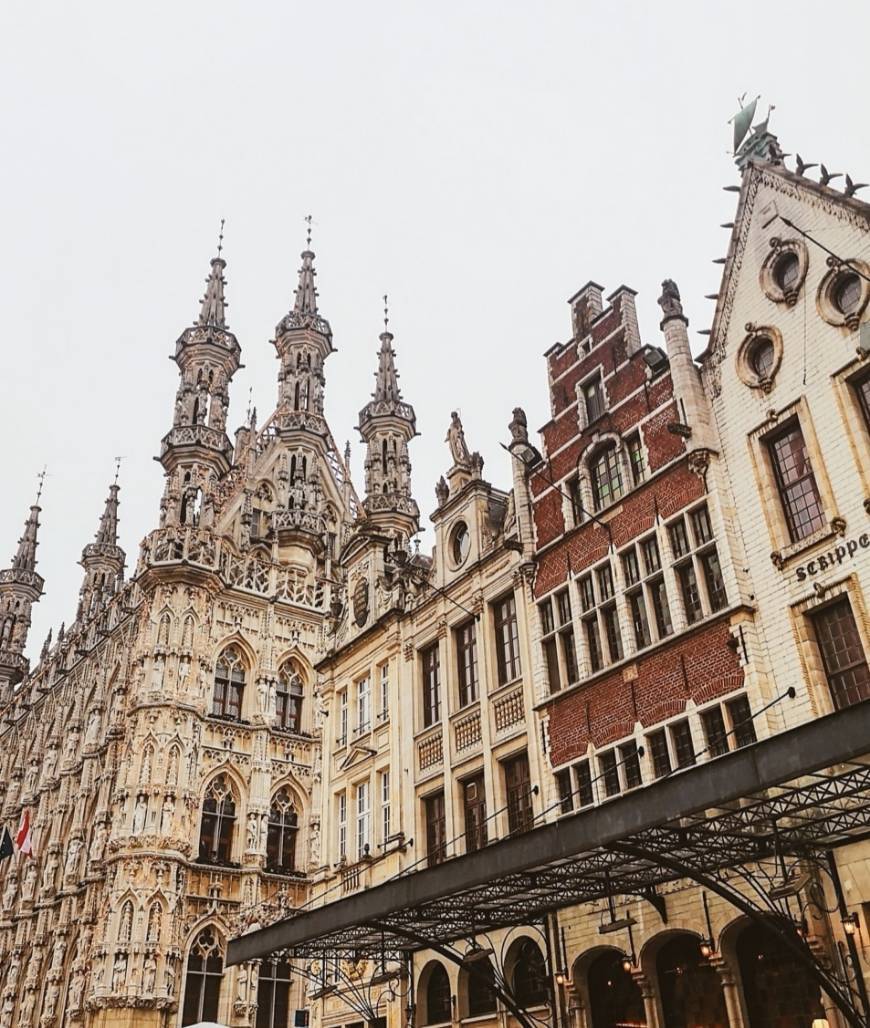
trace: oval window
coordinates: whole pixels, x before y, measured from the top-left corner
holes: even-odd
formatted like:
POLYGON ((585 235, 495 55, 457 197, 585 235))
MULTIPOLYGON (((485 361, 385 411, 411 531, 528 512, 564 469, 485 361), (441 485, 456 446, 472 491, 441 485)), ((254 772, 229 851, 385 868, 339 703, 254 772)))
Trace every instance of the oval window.
POLYGON ((453 564, 457 566, 461 565, 468 555, 471 543, 470 535, 467 526, 464 522, 460 522, 454 529, 451 536, 450 550, 453 564))

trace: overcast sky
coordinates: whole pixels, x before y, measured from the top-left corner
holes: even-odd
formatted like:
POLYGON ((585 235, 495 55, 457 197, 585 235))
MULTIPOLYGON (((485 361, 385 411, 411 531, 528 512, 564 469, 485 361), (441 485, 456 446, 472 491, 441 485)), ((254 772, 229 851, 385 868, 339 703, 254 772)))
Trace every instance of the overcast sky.
POLYGON ((362 448, 353 427, 373 385, 383 293, 388 291, 401 385, 423 435, 412 443, 415 495, 426 514, 434 507, 433 483, 449 464, 444 438, 451 409, 460 409, 470 446, 482 452, 490 480, 509 485, 508 457, 500 448, 513 406, 524 406, 535 429, 548 417, 544 350, 571 334, 566 298, 592 277, 610 292, 623 282, 636 289, 644 341, 659 343, 657 296, 664 276, 679 282, 693 333, 709 326, 718 270, 736 198, 721 187, 736 182, 727 123, 744 91, 777 105, 771 121, 785 150, 870 181, 870 136, 863 121, 869 82, 866 62, 849 41, 868 38, 870 4, 840 0, 829 19, 819 3, 592 2, 262 2, 4 3, 0 17, 0 205, 2 321, 0 420, 5 445, 0 512, 0 568, 11 557, 43 463, 48 463, 39 557, 47 594, 35 608, 29 650, 35 657, 48 628, 74 617, 81 574, 76 560, 94 534, 117 454, 122 456, 121 535, 132 571, 141 537, 157 524, 163 470, 151 460, 171 422, 177 375, 168 358, 178 334, 194 319, 221 218, 225 216, 229 317, 246 365, 231 385, 230 430, 244 418, 250 387, 262 422, 276 403, 278 366, 269 339, 291 303, 307 214, 313 214, 321 311, 331 321, 337 351, 327 362, 326 413, 339 446, 351 439, 356 486, 362 491, 362 448))

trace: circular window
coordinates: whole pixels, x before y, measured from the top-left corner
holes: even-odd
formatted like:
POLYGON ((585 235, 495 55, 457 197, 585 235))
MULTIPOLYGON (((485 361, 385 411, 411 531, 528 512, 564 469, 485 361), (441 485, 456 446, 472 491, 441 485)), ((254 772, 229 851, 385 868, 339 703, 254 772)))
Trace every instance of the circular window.
POLYGON ((830 269, 820 283, 817 298, 817 308, 821 317, 831 325, 846 328, 851 332, 857 329, 870 300, 870 264, 862 260, 852 259, 845 263, 829 258, 828 262, 830 269))
POLYGON ((808 267, 808 253, 805 244, 800 240, 775 237, 770 240, 770 251, 760 268, 760 286, 769 299, 776 303, 783 303, 792 308, 796 302, 806 278, 808 267))
POLYGON ((766 380, 770 378, 775 362, 775 351, 774 346, 770 339, 762 337, 753 344, 749 354, 749 363, 752 370, 759 379, 766 380))
POLYGON ((834 301, 839 311, 844 315, 852 313, 859 305, 862 295, 862 286, 859 276, 851 272, 847 272, 838 279, 834 291, 834 301))
POLYGON ((774 281, 785 294, 796 287, 800 277, 800 262, 797 255, 793 252, 787 252, 774 264, 774 281))
POLYGON ((781 333, 772 326, 758 326, 747 324, 747 334, 738 350, 736 358, 736 368, 739 378, 746 386, 767 393, 771 392, 783 355, 783 346, 781 333))
POLYGON ((450 553, 454 566, 458 566, 462 564, 468 555, 471 544, 471 540, 467 525, 463 522, 459 522, 452 531, 450 542, 450 553))

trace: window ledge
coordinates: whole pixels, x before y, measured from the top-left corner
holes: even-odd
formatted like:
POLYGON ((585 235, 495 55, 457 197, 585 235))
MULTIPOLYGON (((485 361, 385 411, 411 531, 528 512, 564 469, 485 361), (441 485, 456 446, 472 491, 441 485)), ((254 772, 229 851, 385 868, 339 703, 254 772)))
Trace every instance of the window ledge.
POLYGON ((771 551, 770 560, 778 570, 782 570, 796 557, 815 547, 836 537, 841 537, 845 534, 846 520, 836 514, 827 525, 805 538, 789 544, 778 550, 771 551))
POLYGON ((744 604, 734 604, 722 608, 675 632, 670 635, 626 656, 622 660, 609 664, 593 674, 583 679, 578 683, 549 694, 543 699, 534 704, 533 710, 541 710, 560 701, 562 697, 572 694, 591 685, 615 672, 620 672, 643 659, 657 650, 683 640, 692 633, 711 624, 720 619, 731 616, 741 611, 752 612, 753 608, 744 604))

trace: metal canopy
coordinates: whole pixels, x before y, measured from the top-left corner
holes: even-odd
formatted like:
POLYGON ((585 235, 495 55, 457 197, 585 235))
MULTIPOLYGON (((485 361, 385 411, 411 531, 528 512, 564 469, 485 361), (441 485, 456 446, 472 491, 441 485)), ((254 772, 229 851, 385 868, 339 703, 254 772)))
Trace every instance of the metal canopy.
POLYGON ((772 858, 776 869, 785 869, 784 857, 815 860, 824 852, 870 833, 870 700, 667 777, 626 795, 425 870, 408 873, 357 894, 293 916, 229 941, 227 964, 235 964, 284 950, 298 958, 354 957, 420 949, 506 927, 529 924, 558 909, 611 896, 640 895, 657 902, 656 886, 701 872, 727 876, 728 869, 761 864, 772 858), (668 866, 655 862, 655 853, 666 854, 668 866))

